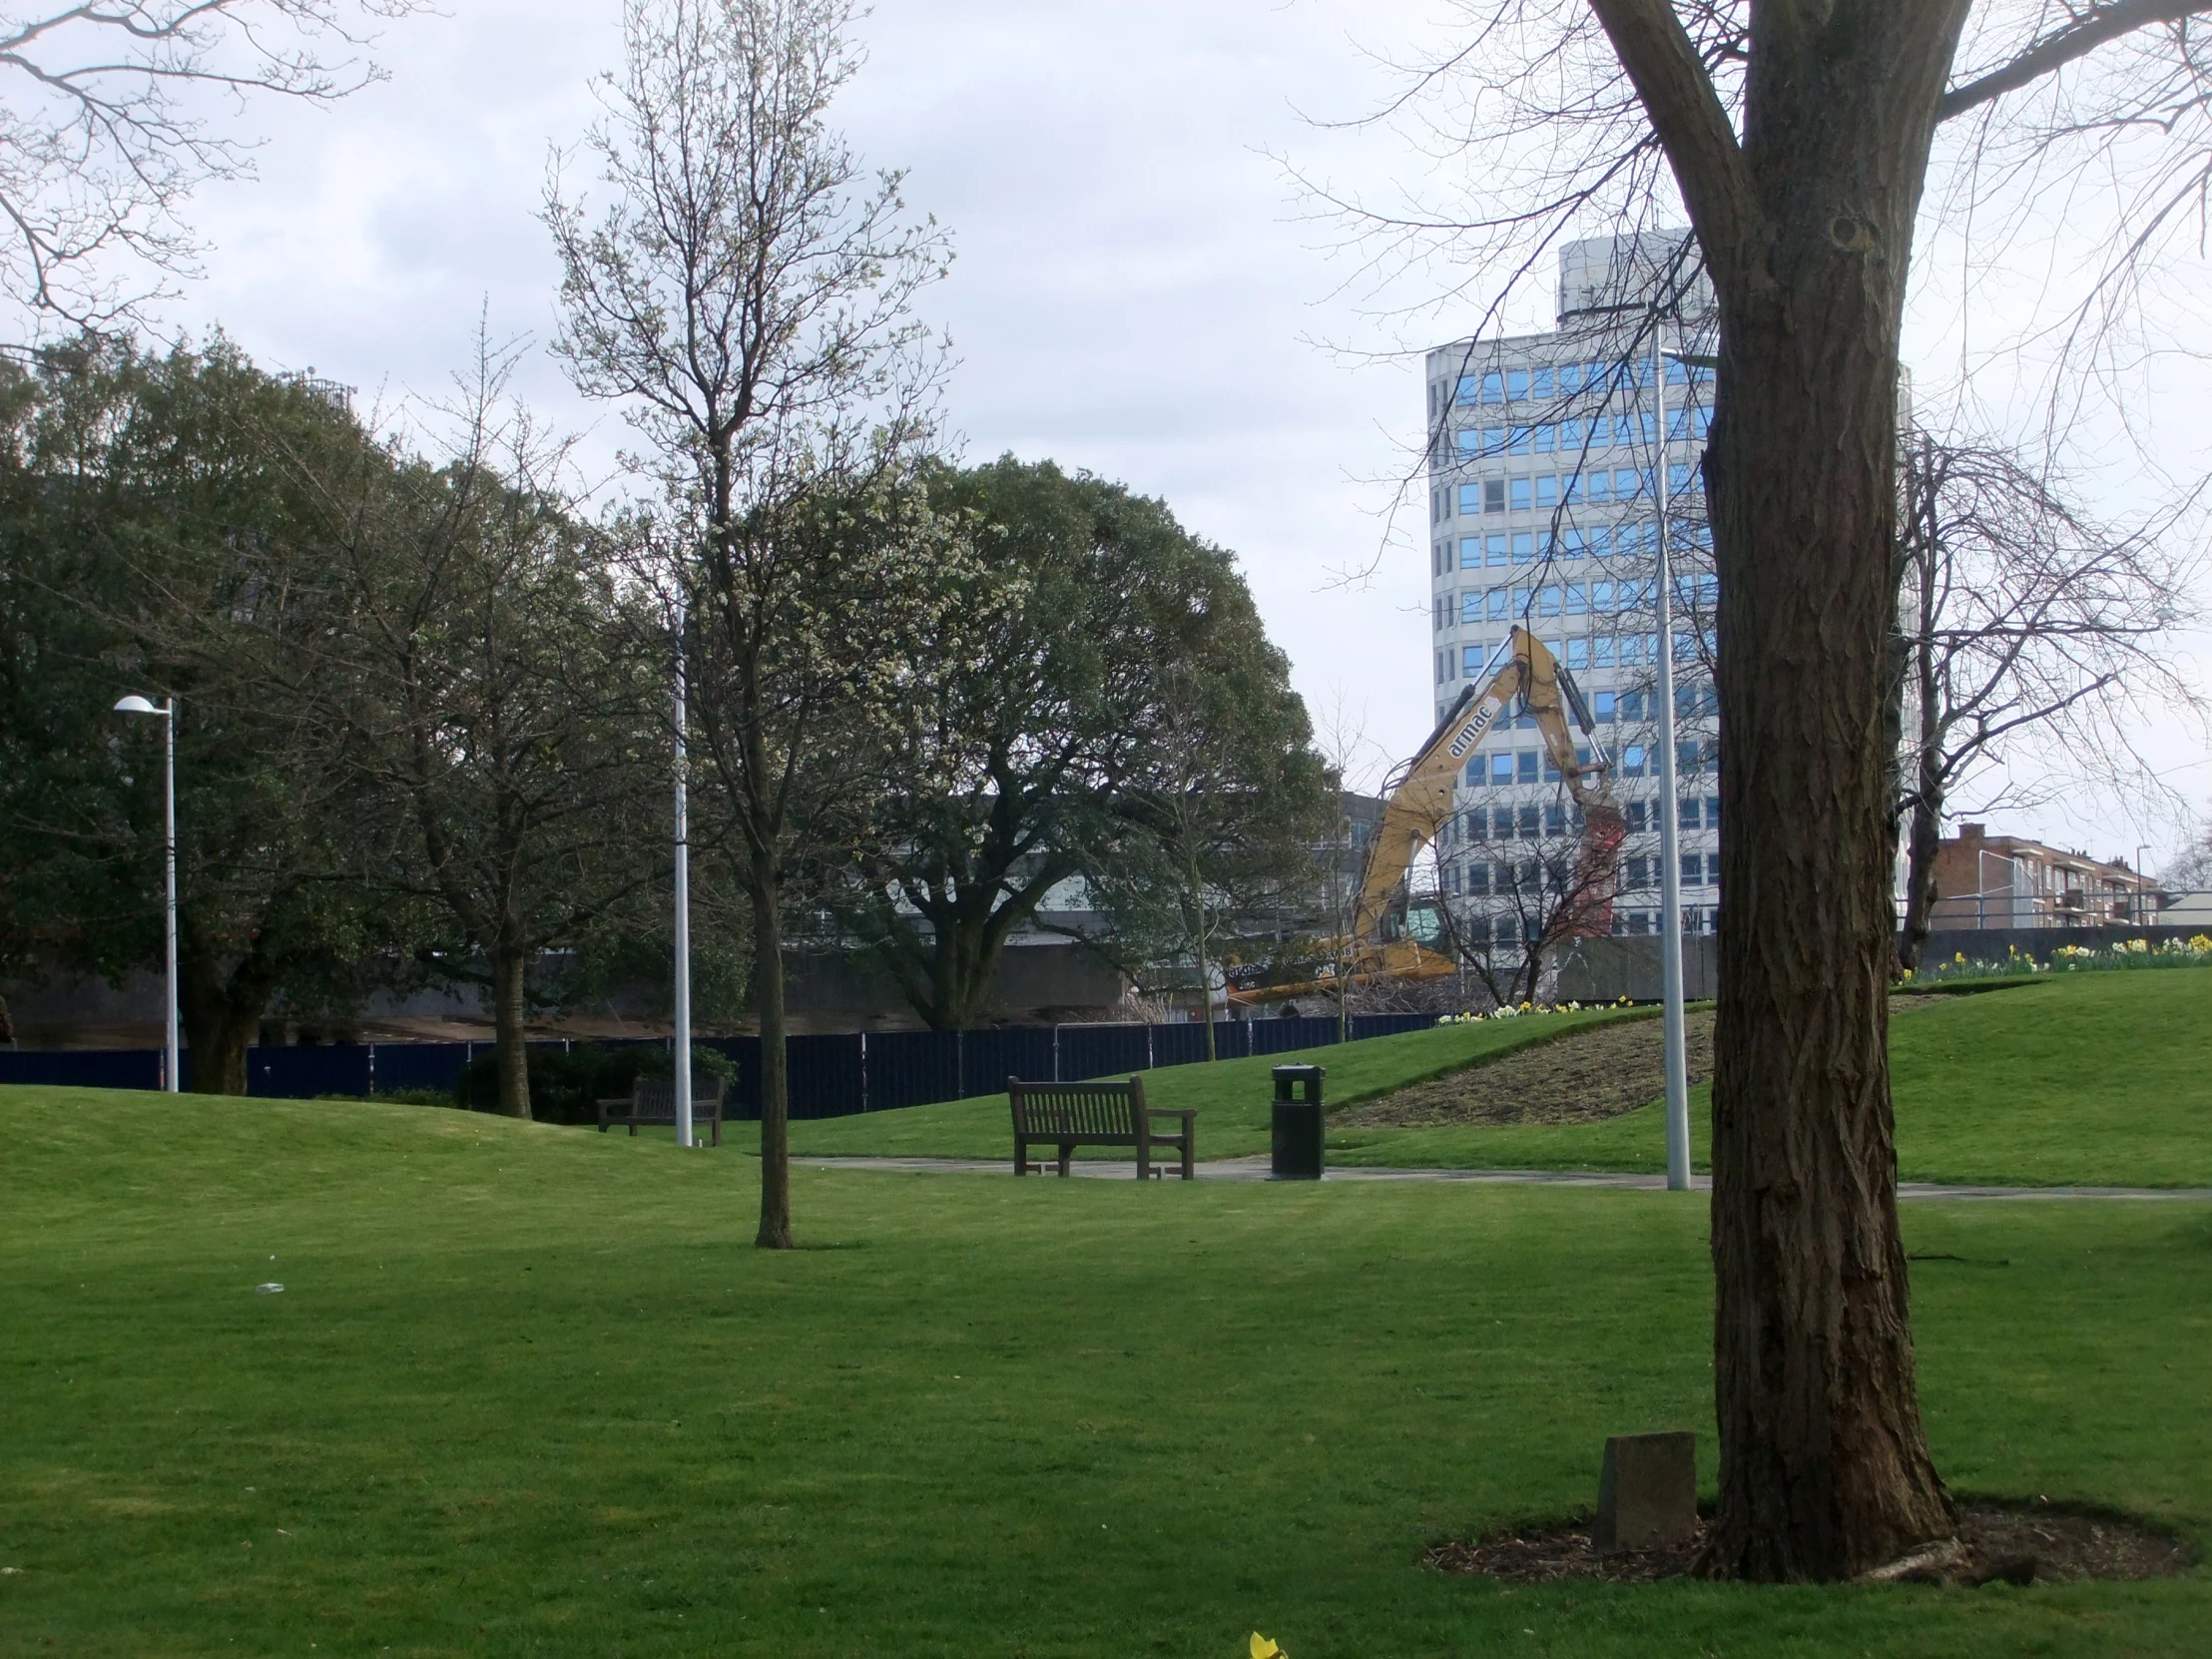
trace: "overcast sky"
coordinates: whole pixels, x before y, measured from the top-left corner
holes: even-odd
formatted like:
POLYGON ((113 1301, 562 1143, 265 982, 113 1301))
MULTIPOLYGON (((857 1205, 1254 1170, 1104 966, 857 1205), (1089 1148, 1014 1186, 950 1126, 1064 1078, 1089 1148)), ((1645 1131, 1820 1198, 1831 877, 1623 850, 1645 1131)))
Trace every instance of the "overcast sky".
MULTIPOLYGON (((1324 131, 1310 120, 1363 114, 1392 85, 1361 47, 1405 51, 1432 22, 1419 0, 883 0, 861 28, 871 61, 835 116, 867 163, 908 169, 907 199, 953 232, 958 259, 923 310, 953 338, 950 422, 975 460, 1005 451, 1089 469, 1165 499, 1185 525, 1235 551, 1320 727, 1366 734, 1372 758, 1403 756, 1431 722, 1425 528, 1418 504, 1391 540, 1392 485, 1418 441, 1423 398, 1418 356, 1387 353, 1448 338, 1470 319, 1393 317, 1307 208, 1279 158, 1357 188, 1380 189, 1413 165, 1388 134, 1324 131)), ((594 112, 588 79, 620 57, 615 0, 459 0, 449 14, 390 25, 378 53, 391 78, 326 111, 259 107, 260 180, 205 191, 192 216, 211 246, 206 275, 169 313, 196 330, 219 324, 268 366, 316 369, 377 399, 437 393, 467 356, 481 310, 495 335, 550 336, 556 272, 537 213, 550 148, 573 146, 594 112)), ((576 400, 541 349, 528 357, 520 389, 607 452, 622 436, 616 415, 576 400)), ((2096 804, 2065 800, 2005 825, 2109 852, 2122 840, 2096 804)), ((2212 794, 2202 746, 2168 739, 2158 752, 2193 798, 2212 794)), ((1938 332, 1919 347, 1939 360, 1950 343, 1938 332)))

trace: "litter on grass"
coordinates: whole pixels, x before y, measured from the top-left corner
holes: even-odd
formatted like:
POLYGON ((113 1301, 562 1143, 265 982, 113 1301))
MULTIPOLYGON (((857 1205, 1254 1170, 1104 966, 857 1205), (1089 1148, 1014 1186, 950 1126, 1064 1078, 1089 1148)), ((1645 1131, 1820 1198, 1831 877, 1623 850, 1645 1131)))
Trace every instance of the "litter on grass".
POLYGON ((256 1289, 259 1294, 269 1295, 283 1293, 284 1287, 281 1283, 270 1282, 258 1285, 256 1289))

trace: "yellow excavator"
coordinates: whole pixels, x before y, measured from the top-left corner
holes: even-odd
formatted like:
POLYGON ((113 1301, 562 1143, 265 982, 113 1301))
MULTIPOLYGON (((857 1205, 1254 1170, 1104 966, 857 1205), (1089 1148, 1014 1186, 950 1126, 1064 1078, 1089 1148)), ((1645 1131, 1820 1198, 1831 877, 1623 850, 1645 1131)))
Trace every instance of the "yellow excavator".
MULTIPOLYGON (((1352 919, 1347 965, 1353 979, 1437 977, 1457 970, 1451 957, 1425 948, 1398 925, 1400 893, 1407 871, 1420 850, 1435 839, 1451 816, 1454 781, 1467 759, 1510 706, 1531 715, 1582 819, 1582 845, 1558 937, 1608 934, 1625 817, 1611 799, 1607 777, 1609 762, 1596 742, 1591 712, 1571 677, 1541 641, 1517 625, 1456 702, 1420 750, 1385 781, 1386 808, 1369 850, 1352 919), (1590 741, 1590 759, 1580 758, 1568 725, 1569 717, 1590 741)), ((1233 1003, 1278 1000, 1330 987, 1330 981, 1232 991, 1233 1003)))

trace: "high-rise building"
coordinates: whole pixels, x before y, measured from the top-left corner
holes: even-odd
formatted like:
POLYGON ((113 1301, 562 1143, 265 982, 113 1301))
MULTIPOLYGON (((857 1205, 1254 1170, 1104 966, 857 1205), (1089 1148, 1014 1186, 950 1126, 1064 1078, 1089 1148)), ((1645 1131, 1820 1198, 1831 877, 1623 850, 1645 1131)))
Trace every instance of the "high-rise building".
MULTIPOLYGON (((1656 345, 1691 356, 1711 350, 1711 293, 1689 256, 1686 232, 1574 243, 1561 249, 1556 329, 1545 333, 1450 342, 1426 354, 1433 704, 1440 721, 1467 683, 1493 671, 1514 623, 1543 639, 1583 693, 1628 826, 1611 925, 1617 933, 1652 933, 1659 927, 1659 814, 1676 815, 1685 930, 1710 930, 1718 897, 1718 727, 1712 668, 1717 588, 1698 463, 1710 421, 1711 370, 1657 354, 1656 345), (1660 650, 1673 651, 1677 714, 1677 799, 1660 800, 1656 681, 1660 650), (1656 575, 1662 489, 1674 580, 1672 641, 1658 638, 1656 575)), ((1453 818, 1436 845, 1439 892, 1472 945, 1506 944, 1542 925, 1573 881, 1579 828, 1570 798, 1529 716, 1506 712, 1465 765, 1456 785, 1453 818)))

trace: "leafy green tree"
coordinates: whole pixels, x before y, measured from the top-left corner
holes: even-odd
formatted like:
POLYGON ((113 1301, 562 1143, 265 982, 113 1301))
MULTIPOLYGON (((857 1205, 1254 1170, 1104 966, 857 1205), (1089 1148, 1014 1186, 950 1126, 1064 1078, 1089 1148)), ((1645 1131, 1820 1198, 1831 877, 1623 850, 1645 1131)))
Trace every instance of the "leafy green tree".
POLYGON ((9 707, 0 819, 18 963, 116 976, 160 960, 161 766, 150 733, 120 730, 106 712, 124 691, 177 700, 181 1013, 201 1091, 243 1093, 246 1050, 276 997, 310 1005, 356 990, 392 919, 367 908, 352 859, 359 805, 298 698, 272 697, 256 666, 272 651, 320 637, 329 620, 309 590, 272 588, 260 573, 267 549, 294 544, 312 512, 292 459, 350 441, 351 418, 323 397, 258 370, 220 337, 205 349, 146 355, 127 342, 89 339, 45 352, 17 379, 4 534, 10 543, 0 678, 9 707))
POLYGON ((932 653, 891 713, 899 732, 869 860, 838 902, 847 929, 886 961, 915 1010, 940 1030, 980 1023, 1003 946, 1057 884, 1082 875, 1123 902, 1123 922, 1157 943, 1160 918, 1137 894, 1184 893, 1171 934, 1205 955, 1221 881, 1320 787, 1303 712, 1230 555, 1187 533, 1164 505, 1117 484, 1012 457, 931 478, 931 501, 966 524, 976 563, 959 601, 969 626, 951 648, 932 653), (1260 838, 1247 848, 1230 844, 1248 830, 1260 838), (1193 868, 1214 872, 1194 887, 1193 868))
POLYGON ((645 894, 657 890, 669 867, 669 754, 657 711, 667 695, 667 659, 639 649, 656 634, 637 620, 561 490, 562 456, 504 396, 505 368, 488 350, 435 460, 406 454, 363 435, 347 457, 316 477, 324 508, 316 537, 261 572, 272 587, 314 583, 338 614, 325 640, 267 665, 267 679, 317 711, 325 742, 364 801, 375 852, 363 875, 376 892, 436 907, 462 960, 481 960, 488 976, 503 1113, 528 1118, 528 971, 548 949, 589 943, 597 930, 634 924, 645 894))

